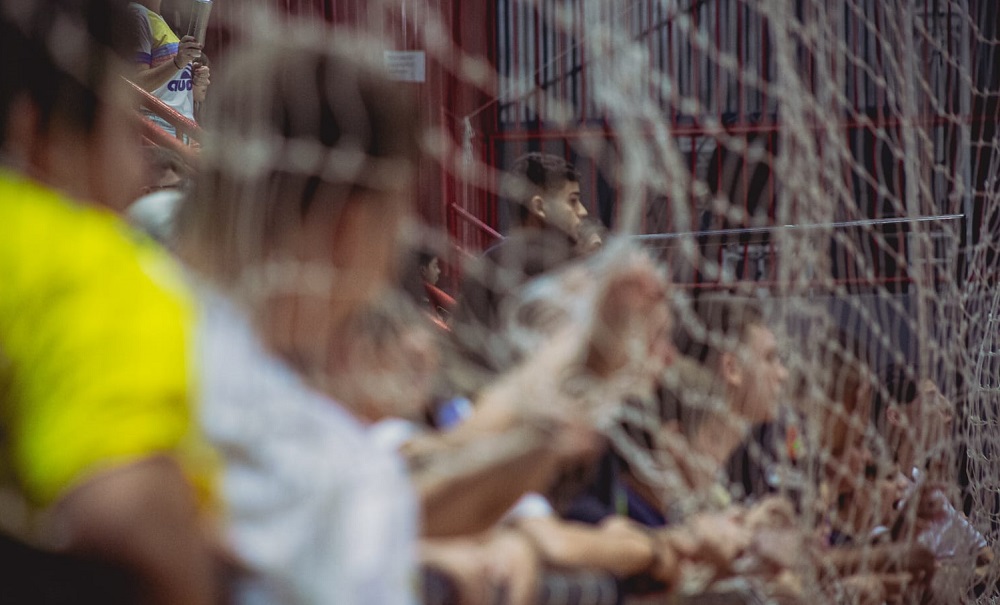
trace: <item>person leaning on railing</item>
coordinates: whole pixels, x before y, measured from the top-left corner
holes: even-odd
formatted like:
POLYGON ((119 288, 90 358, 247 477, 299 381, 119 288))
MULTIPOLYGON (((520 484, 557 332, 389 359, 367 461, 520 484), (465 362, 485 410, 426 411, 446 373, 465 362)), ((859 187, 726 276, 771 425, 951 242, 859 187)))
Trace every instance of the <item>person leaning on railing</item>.
MULTIPOLYGON (((135 57, 136 70, 134 77, 136 83, 186 118, 195 121, 195 103, 204 101, 209 81, 209 67, 200 60, 203 45, 189 35, 179 39, 160 14, 161 0, 140 0, 129 4, 135 16, 138 34, 135 57)), ((149 118, 171 134, 175 132, 174 126, 154 114, 146 114, 149 118)))

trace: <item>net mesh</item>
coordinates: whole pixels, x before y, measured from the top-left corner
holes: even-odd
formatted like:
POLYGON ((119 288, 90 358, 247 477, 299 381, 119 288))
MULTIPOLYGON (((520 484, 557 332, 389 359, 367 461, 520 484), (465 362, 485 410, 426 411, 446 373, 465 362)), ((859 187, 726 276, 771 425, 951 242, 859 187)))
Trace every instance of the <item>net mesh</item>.
MULTIPOLYGON (((789 375, 766 431, 746 448, 745 459, 770 490, 793 497, 789 523, 811 535, 824 532, 850 536, 861 555, 855 569, 831 582, 819 554, 784 562, 797 578, 767 572, 765 562, 787 558, 788 544, 760 539, 755 558, 743 559, 724 582, 692 565, 679 589, 694 602, 708 593, 835 602, 858 599, 867 573, 878 569, 874 534, 904 546, 919 541, 935 551, 941 564, 932 592, 939 601, 993 600, 1000 569, 961 549, 995 541, 1000 530, 1000 477, 995 440, 1000 411, 1000 291, 997 286, 1000 233, 1000 156, 997 133, 1000 14, 993 0, 714 0, 497 0, 477 5, 430 0, 300 1, 261 10, 262 2, 217 3, 209 36, 221 56, 214 73, 225 74, 230 45, 246 37, 258 42, 239 78, 268 63, 268 44, 321 48, 350 38, 357 54, 389 66, 402 87, 412 88, 424 119, 423 160, 413 188, 429 228, 405 225, 404 241, 436 249, 444 261, 447 288, 482 272, 474 257, 509 233, 518 211, 505 202, 513 159, 530 150, 567 157, 578 168, 585 206, 618 240, 583 267, 535 280, 506 311, 502 334, 484 334, 455 321, 450 331, 486 359, 449 359, 448 375, 469 390, 539 347, 554 329, 600 330, 602 298, 622 285, 615 277, 648 270, 634 252, 640 246, 670 271, 674 326, 696 339, 724 347, 732 338, 699 313, 721 292, 761 303, 789 375), (919 525, 919 506, 931 483, 972 526, 919 525), (312 19, 285 29, 274 10, 312 19), (894 493, 886 486, 900 474, 906 487, 894 493), (907 416, 897 424, 888 417, 902 408, 907 416)), ((716 372, 685 357, 662 371, 657 389, 578 387, 592 405, 586 418, 606 433, 618 454, 674 521, 694 523, 702 512, 724 509, 745 487, 698 440, 703 426, 746 431, 759 419, 733 408, 716 372)), ((247 175, 280 162, 288 172, 358 185, 353 148, 317 166, 314 149, 273 142, 267 125, 252 120, 276 83, 262 78, 256 94, 222 110, 249 116, 230 133, 237 149, 207 148, 203 160, 247 175)), ((259 296, 339 279, 304 268, 263 267, 250 261, 240 285, 259 296)), ((266 239, 260 208, 235 209, 228 233, 235 253, 257 254, 266 239)), ((399 330, 384 329, 383 308, 360 333, 382 337, 350 353, 380 358, 399 330)), ((365 173, 365 187, 392 186, 392 167, 365 173)), ((392 384, 371 398, 406 401, 406 384, 392 384)), ((259 194, 262 184, 243 179, 247 192, 214 191, 231 200, 259 194)), ((499 277, 500 289, 515 291, 525 274, 499 277)), ((365 378, 364 359, 349 367, 356 380, 365 378)), ((774 520, 750 519, 765 529, 774 520)))
MULTIPOLYGON (((781 399, 777 433, 746 449, 771 489, 795 495, 796 519, 807 532, 828 528, 866 545, 891 497, 883 488, 889 468, 901 472, 918 492, 933 474, 952 504, 991 545, 997 536, 1000 506, 994 437, 998 411, 1000 300, 997 293, 998 198, 997 97, 998 12, 990 0, 865 2, 848 0, 651 0, 608 2, 593 0, 499 0, 475 7, 434 1, 381 0, 368 2, 286 3, 284 10, 333 22, 372 43, 374 51, 409 51, 381 57, 416 91, 427 126, 422 140, 427 157, 418 179, 421 212, 439 231, 412 236, 441 250, 448 286, 477 273, 472 257, 498 242, 516 220, 516 210, 504 202, 512 160, 530 150, 565 156, 578 168, 587 211, 632 245, 643 246, 672 272, 676 325, 710 339, 714 326, 698 319, 698 302, 721 290, 761 301, 790 375, 781 399), (911 415, 896 435, 857 408, 859 399, 885 402, 877 414, 894 407, 907 381, 921 391, 918 402, 942 415, 911 415), (928 453, 933 465, 916 455, 897 461, 903 438, 918 455, 928 453), (954 416, 953 427, 943 429, 944 407, 954 416)), ((733 411, 711 373, 685 360, 667 370, 660 393, 627 393, 629 404, 593 414, 630 468, 680 520, 712 509, 719 464, 697 449, 665 399, 708 424, 752 425, 733 411)), ((594 321, 596 292, 623 264, 592 262, 590 287, 574 287, 574 277, 561 274, 526 290, 503 337, 472 335, 484 355, 503 366, 537 348, 543 328, 515 321, 544 300, 582 331, 594 321)), ((973 563, 956 555, 961 536, 928 537, 906 523, 884 529, 899 543, 934 540, 945 568, 935 579, 935 599, 961 601, 971 592, 973 563)), ((253 28, 251 3, 219 5, 215 22, 236 38, 253 28)), ((850 584, 802 581, 795 585, 800 597, 830 600, 850 592, 850 584)), ((996 567, 979 569, 982 599, 995 593, 996 567)), ((683 590, 693 595, 710 588, 711 581, 692 572, 683 590)), ((452 373, 466 376, 482 368, 458 361, 452 373)), ((526 276, 515 274, 501 284, 513 290, 526 276)), ((858 575, 876 567, 863 556, 858 575)), ((822 577, 820 564, 805 576, 822 577)))

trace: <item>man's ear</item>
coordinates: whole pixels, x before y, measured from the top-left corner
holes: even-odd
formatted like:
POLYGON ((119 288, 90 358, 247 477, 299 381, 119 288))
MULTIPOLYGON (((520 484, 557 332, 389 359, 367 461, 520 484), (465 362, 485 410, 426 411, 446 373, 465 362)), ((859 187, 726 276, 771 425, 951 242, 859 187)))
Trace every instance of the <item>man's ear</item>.
POLYGON ((544 220, 546 217, 544 209, 544 201, 541 196, 535 195, 529 200, 528 205, 529 212, 539 218, 544 220))
POLYGON ((723 352, 720 358, 720 367, 723 378, 727 384, 734 387, 738 387, 742 386, 744 376, 742 367, 735 355, 728 352, 723 352))

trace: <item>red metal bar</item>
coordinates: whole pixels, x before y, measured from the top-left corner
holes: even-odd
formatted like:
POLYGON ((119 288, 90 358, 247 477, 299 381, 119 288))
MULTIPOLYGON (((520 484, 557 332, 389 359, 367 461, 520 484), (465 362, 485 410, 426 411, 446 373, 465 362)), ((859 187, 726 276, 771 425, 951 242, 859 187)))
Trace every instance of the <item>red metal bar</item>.
POLYGON ((197 141, 200 141, 202 137, 202 129, 193 121, 180 114, 147 91, 137 85, 126 78, 125 80, 140 96, 142 106, 154 114, 170 123, 176 130, 178 134, 184 134, 197 141))
POLYGON ((458 217, 465 219, 465 221, 475 227, 481 232, 500 240, 504 239, 504 236, 481 220, 456 204, 452 203, 450 207, 458 217))
POLYGON ((169 134, 147 117, 143 116, 141 118, 142 136, 147 140, 156 146, 163 147, 175 152, 181 157, 183 161, 189 165, 194 165, 197 160, 197 153, 194 148, 183 143, 169 134))

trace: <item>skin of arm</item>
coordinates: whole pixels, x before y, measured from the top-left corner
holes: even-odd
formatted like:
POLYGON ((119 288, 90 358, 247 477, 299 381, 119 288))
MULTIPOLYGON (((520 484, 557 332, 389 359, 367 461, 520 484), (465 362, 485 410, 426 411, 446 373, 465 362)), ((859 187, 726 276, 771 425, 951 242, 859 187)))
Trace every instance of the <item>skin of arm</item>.
POLYGON ((520 427, 490 436, 483 435, 459 444, 449 434, 446 443, 435 443, 435 435, 405 445, 403 452, 410 462, 411 476, 419 494, 423 512, 422 527, 425 536, 444 537, 478 532, 489 528, 504 515, 524 492, 543 491, 550 486, 565 460, 565 453, 554 447, 546 434, 530 427, 520 427))
POLYGON ((140 63, 136 66, 135 83, 149 93, 159 88, 171 80, 180 70, 173 61, 169 61, 155 67, 140 63))
MULTIPOLYGON (((595 461, 604 448, 605 440, 587 421, 587 412, 577 396, 564 388, 569 377, 587 376, 599 380, 611 378, 624 363, 618 354, 625 331, 568 325, 555 330, 534 354, 491 384, 477 397, 476 412, 453 432, 429 437, 421 444, 412 443, 402 451, 409 458, 412 477, 421 498, 425 536, 450 536, 484 529, 493 525, 523 493, 549 490, 561 470, 570 465, 595 461), (595 357, 595 349, 605 353, 595 357)), ((665 292, 664 282, 653 266, 643 257, 617 275, 613 284, 598 296, 602 326, 632 325, 642 319, 642 325, 649 328, 650 307, 657 307, 665 292)), ((654 322, 654 341, 660 341, 667 318, 654 322)))
POLYGON ((205 101, 207 95, 207 91, 210 83, 210 70, 208 66, 196 64, 194 69, 193 98, 196 103, 200 103, 205 101))
POLYGON ((442 571, 455 582, 460 595, 460 602, 466 605, 490 605, 497 602, 497 591, 502 589, 506 597, 504 602, 513 605, 530 605, 537 602, 541 563, 530 542, 519 532, 509 528, 499 527, 485 533, 461 538, 437 539, 422 539, 420 545, 420 558, 423 565, 442 571))
POLYGON ((185 36, 178 45, 178 52, 171 60, 155 67, 142 63, 136 64, 135 83, 146 91, 151 92, 166 84, 186 65, 198 57, 203 46, 198 44, 192 36, 185 36))
POLYGON ((649 572, 658 580, 671 584, 677 573, 677 558, 673 551, 660 545, 643 529, 626 519, 613 517, 596 526, 570 522, 554 517, 535 517, 518 520, 517 528, 529 537, 543 562, 555 567, 598 569, 622 578, 649 572))
POLYGON ((138 580, 143 603, 155 605, 175 603, 206 605, 216 602, 217 592, 212 573, 211 541, 200 522, 192 491, 176 463, 166 457, 154 457, 109 471, 92 478, 69 493, 54 508, 55 525, 63 532, 65 549, 69 552, 103 560, 131 572, 138 580))

